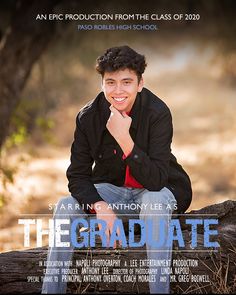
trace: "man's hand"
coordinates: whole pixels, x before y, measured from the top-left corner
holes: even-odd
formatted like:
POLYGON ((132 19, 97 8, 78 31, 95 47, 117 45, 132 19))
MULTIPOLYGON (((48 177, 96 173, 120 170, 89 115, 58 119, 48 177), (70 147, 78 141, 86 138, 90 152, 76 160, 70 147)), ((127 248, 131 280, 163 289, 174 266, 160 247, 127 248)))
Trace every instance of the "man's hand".
MULTIPOLYGON (((113 227, 114 223, 117 218, 116 215, 113 210, 109 208, 107 203, 104 201, 99 201, 94 204, 94 208, 96 209, 96 215, 97 219, 100 219, 105 221, 107 225, 106 231, 105 231, 107 242, 107 246, 109 246, 110 240, 110 236, 113 229, 113 227)), ((99 230, 101 229, 101 225, 99 223, 99 230)), ((116 248, 116 244, 112 247, 116 248)))
POLYGON ((122 149, 125 155, 127 155, 132 151, 134 144, 134 143, 129 133, 129 130, 131 125, 132 119, 124 112, 120 113, 118 110, 111 105, 110 107, 111 113, 106 125, 107 128, 110 133, 115 139, 122 149))

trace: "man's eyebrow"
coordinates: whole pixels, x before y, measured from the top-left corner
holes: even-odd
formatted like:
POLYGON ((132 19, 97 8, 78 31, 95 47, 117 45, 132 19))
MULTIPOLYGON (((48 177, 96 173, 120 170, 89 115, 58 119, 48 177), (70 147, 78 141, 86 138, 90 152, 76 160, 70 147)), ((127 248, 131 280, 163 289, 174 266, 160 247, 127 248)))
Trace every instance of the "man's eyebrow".
POLYGON ((114 79, 110 78, 106 78, 105 81, 116 81, 114 79))
MULTIPOLYGON (((125 81, 123 80, 128 81, 133 81, 133 78, 126 77, 128 78, 123 78, 122 81, 125 81)), ((115 81, 115 79, 111 78, 106 78, 105 81, 115 81)))
POLYGON ((131 78, 123 78, 122 81, 124 80, 127 81, 133 81, 133 79, 131 78))

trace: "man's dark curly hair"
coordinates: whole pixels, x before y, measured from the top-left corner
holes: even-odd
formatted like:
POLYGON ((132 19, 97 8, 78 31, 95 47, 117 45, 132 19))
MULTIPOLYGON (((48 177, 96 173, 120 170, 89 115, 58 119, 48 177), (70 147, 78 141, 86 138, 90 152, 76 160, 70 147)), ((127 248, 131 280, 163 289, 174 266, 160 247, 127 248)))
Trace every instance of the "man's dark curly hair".
POLYGON ((145 69, 147 64, 146 63, 145 56, 138 53, 134 50, 128 46, 121 46, 117 47, 114 47, 107 49, 105 53, 97 58, 96 69, 98 73, 102 75, 103 78, 105 72, 113 72, 118 70, 122 70, 127 68, 136 72, 138 78, 138 82, 139 82, 145 69))

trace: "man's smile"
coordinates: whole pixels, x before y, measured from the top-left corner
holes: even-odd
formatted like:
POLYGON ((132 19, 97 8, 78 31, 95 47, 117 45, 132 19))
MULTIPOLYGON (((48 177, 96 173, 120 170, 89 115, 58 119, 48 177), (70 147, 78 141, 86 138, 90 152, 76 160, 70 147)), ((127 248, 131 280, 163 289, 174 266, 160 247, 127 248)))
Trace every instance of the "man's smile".
POLYGON ((129 97, 125 96, 127 97, 112 97, 115 102, 118 103, 122 103, 129 97))

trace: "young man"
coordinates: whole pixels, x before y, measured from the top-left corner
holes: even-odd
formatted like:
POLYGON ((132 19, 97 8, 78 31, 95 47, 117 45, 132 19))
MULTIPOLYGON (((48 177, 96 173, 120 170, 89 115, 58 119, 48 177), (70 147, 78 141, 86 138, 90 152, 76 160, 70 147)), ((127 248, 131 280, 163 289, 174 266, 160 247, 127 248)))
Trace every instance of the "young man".
MULTIPOLYGON (((122 215, 136 214, 147 224, 151 221, 153 225, 151 235, 158 240, 160 218, 164 221, 164 234, 168 232, 168 226, 173 210, 182 213, 189 207, 192 196, 190 179, 171 152, 171 144, 173 131, 171 114, 169 109, 164 102, 143 86, 144 82, 142 75, 146 66, 145 57, 127 46, 109 48, 98 60, 96 68, 102 77, 102 92, 82 109, 77 116, 75 133, 71 151, 71 163, 67 171, 71 197, 61 199, 54 214, 54 218, 68 218, 72 221, 79 216, 88 216, 93 212, 97 219, 106 221, 106 235, 108 243, 117 216, 122 215)), ((170 261, 172 246, 168 245, 159 247, 147 244, 147 259, 166 260, 170 261)), ((164 283, 160 279, 160 271, 157 267, 154 282, 149 281, 150 293, 169 293, 169 277, 164 283)), ((62 253, 55 248, 51 248, 49 252, 48 261, 61 260, 67 261, 72 259, 73 246, 62 253)), ((45 282, 43 286, 43 293, 66 293, 66 285, 59 276, 59 283, 49 283, 45 282)))

